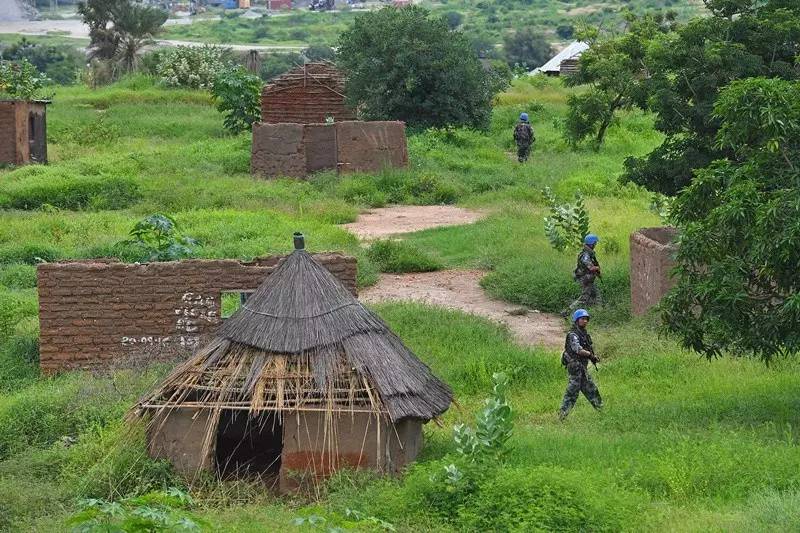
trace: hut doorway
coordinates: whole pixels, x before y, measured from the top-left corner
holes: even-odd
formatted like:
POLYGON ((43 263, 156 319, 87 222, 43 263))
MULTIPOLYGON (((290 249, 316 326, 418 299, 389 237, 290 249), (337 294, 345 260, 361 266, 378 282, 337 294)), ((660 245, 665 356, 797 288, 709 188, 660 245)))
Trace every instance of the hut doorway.
POLYGON ((221 477, 253 477, 267 480, 276 479, 280 470, 283 445, 282 435, 283 429, 282 422, 275 413, 252 414, 247 411, 222 410, 218 426, 215 457, 217 471, 221 477))

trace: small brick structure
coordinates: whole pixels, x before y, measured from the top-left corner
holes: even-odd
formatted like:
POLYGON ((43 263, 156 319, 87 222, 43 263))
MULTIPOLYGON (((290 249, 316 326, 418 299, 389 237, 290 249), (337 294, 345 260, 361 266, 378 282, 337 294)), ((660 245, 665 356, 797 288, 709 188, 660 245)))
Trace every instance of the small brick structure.
POLYGON ((630 235, 630 266, 631 310, 634 315, 642 315, 659 303, 664 295, 674 286, 675 282, 671 275, 675 262, 677 229, 670 227, 642 228, 630 235))
POLYGON ((47 101, 0 100, 0 164, 22 165, 33 162, 40 163, 47 163, 46 122, 46 109, 47 101))
MULTIPOLYGON (((128 366, 144 361, 187 357, 197 345, 215 333, 222 321, 221 302, 223 292, 245 293, 256 289, 283 258, 274 256, 247 262, 232 260, 195 260, 142 264, 134 264, 97 260, 40 264, 38 270, 41 370, 48 374, 69 369, 93 369, 119 365, 128 366)), ((354 258, 338 254, 317 254, 314 258, 332 273, 352 292, 356 294, 357 263, 354 258)))
POLYGON ((330 124, 254 124, 251 163, 251 173, 263 177, 303 177, 320 170, 335 170, 339 172, 375 172, 387 167, 405 167, 409 164, 404 123, 392 121, 347 121, 330 124))
POLYGON ((345 104, 345 81, 341 73, 330 62, 312 62, 292 69, 265 86, 262 91, 261 100, 262 122, 270 124, 287 123, 304 124, 325 123, 329 117, 336 121, 353 120, 357 117, 345 104))

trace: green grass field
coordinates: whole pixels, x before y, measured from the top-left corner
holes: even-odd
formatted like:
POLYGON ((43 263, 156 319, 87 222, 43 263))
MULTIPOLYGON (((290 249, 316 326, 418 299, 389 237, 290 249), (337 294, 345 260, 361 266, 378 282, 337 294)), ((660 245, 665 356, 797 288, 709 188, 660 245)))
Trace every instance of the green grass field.
POLYGON ((140 218, 158 211, 175 216, 184 233, 200 240, 199 256, 241 258, 290 250, 290 232, 302 230, 312 251, 339 250, 359 257, 361 285, 373 284, 382 261, 336 224, 353 220, 360 208, 395 203, 453 203, 487 210, 489 217, 473 225, 424 231, 407 236, 406 242, 438 267, 486 267, 485 290, 505 300, 553 311, 576 295, 570 276, 574 254, 553 252, 544 236, 542 187, 549 186, 565 200, 579 190, 586 194, 592 230, 601 235, 607 305, 598 311, 592 332, 604 361, 596 375, 607 408, 598 415, 582 400, 565 424, 555 417, 566 381, 557 350, 519 348, 502 328, 470 315, 411 304, 380 305, 375 309, 416 353, 452 386, 460 403, 444 416, 442 428, 428 423, 423 456, 402 478, 388 480, 350 471, 334 478, 317 498, 273 496, 251 485, 209 481, 194 488, 195 512, 218 531, 382 530, 375 520, 353 520, 348 509, 390 523, 399 531, 788 531, 800 529, 800 362, 782 359, 767 367, 758 361, 732 357, 709 361, 680 349, 671 339, 659 336, 653 316, 631 320, 628 308, 628 234, 636 228, 660 223, 648 208, 648 192, 616 182, 625 156, 645 153, 660 142, 647 115, 627 113, 609 131, 608 143, 599 152, 569 149, 555 125, 564 112, 567 90, 552 80, 520 80, 500 98, 488 133, 460 130, 418 132, 409 137, 411 168, 374 175, 320 175, 307 182, 254 180, 248 175, 249 136, 228 136, 206 93, 156 88, 147 78, 132 78, 105 89, 60 88, 48 113, 51 164, 0 171, 0 531, 61 531, 83 497, 120 498, 181 484, 167 465, 147 459, 142 434, 123 428, 122 417, 140 394, 165 374, 166 367, 106 376, 72 373, 44 379, 37 372, 35 260, 107 255, 140 218), (480 482, 469 491, 441 491, 430 481, 455 455, 451 429, 458 422, 471 423, 491 389, 492 372, 508 372, 515 427, 508 459, 480 472, 480 482), (537 141, 530 163, 520 167, 512 156, 511 126, 520 110, 531 113, 537 141), (293 525, 295 517, 325 517, 325 526, 293 525))

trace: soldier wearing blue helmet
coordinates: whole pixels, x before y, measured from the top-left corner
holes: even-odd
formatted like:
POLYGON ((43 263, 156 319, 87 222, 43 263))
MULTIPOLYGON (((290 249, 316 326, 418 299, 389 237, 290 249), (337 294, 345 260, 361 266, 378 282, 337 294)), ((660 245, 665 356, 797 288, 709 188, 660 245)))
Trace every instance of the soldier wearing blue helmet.
POLYGON ((581 285, 581 295, 572 303, 568 309, 562 312, 562 316, 566 317, 569 311, 578 308, 584 308, 591 307, 600 302, 600 294, 595 284, 595 280, 601 276, 601 270, 595 252, 595 247, 599 240, 598 236, 594 234, 588 234, 584 239, 584 245, 577 258, 577 265, 574 271, 574 279, 581 285))
POLYGON ((530 153, 531 146, 535 139, 532 127, 530 126, 528 114, 524 112, 520 114, 519 121, 515 127, 513 136, 517 146, 518 160, 521 163, 527 161, 530 153))
POLYGON ((572 328, 566 336, 564 352, 562 354, 562 363, 568 371, 568 382, 559 413, 559 420, 564 420, 575 404, 581 391, 594 408, 600 410, 602 406, 602 399, 598 389, 588 372, 588 365, 590 361, 596 365, 598 359, 594 353, 591 337, 586 329, 590 316, 586 309, 577 309, 572 316, 572 328))

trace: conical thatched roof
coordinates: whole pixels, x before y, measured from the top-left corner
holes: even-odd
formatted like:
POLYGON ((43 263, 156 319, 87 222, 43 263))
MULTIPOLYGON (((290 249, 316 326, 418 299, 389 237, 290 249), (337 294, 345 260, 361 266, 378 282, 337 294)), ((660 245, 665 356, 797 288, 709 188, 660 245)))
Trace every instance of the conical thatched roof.
POLYGON ((156 393, 140 403, 142 408, 169 408, 183 405, 252 410, 337 410, 378 412, 386 414, 394 421, 406 418, 432 419, 443 413, 452 402, 452 392, 402 342, 377 315, 363 305, 326 269, 320 265, 302 247, 302 236, 296 239, 296 250, 284 260, 233 316, 226 321, 217 337, 168 377, 156 393))

